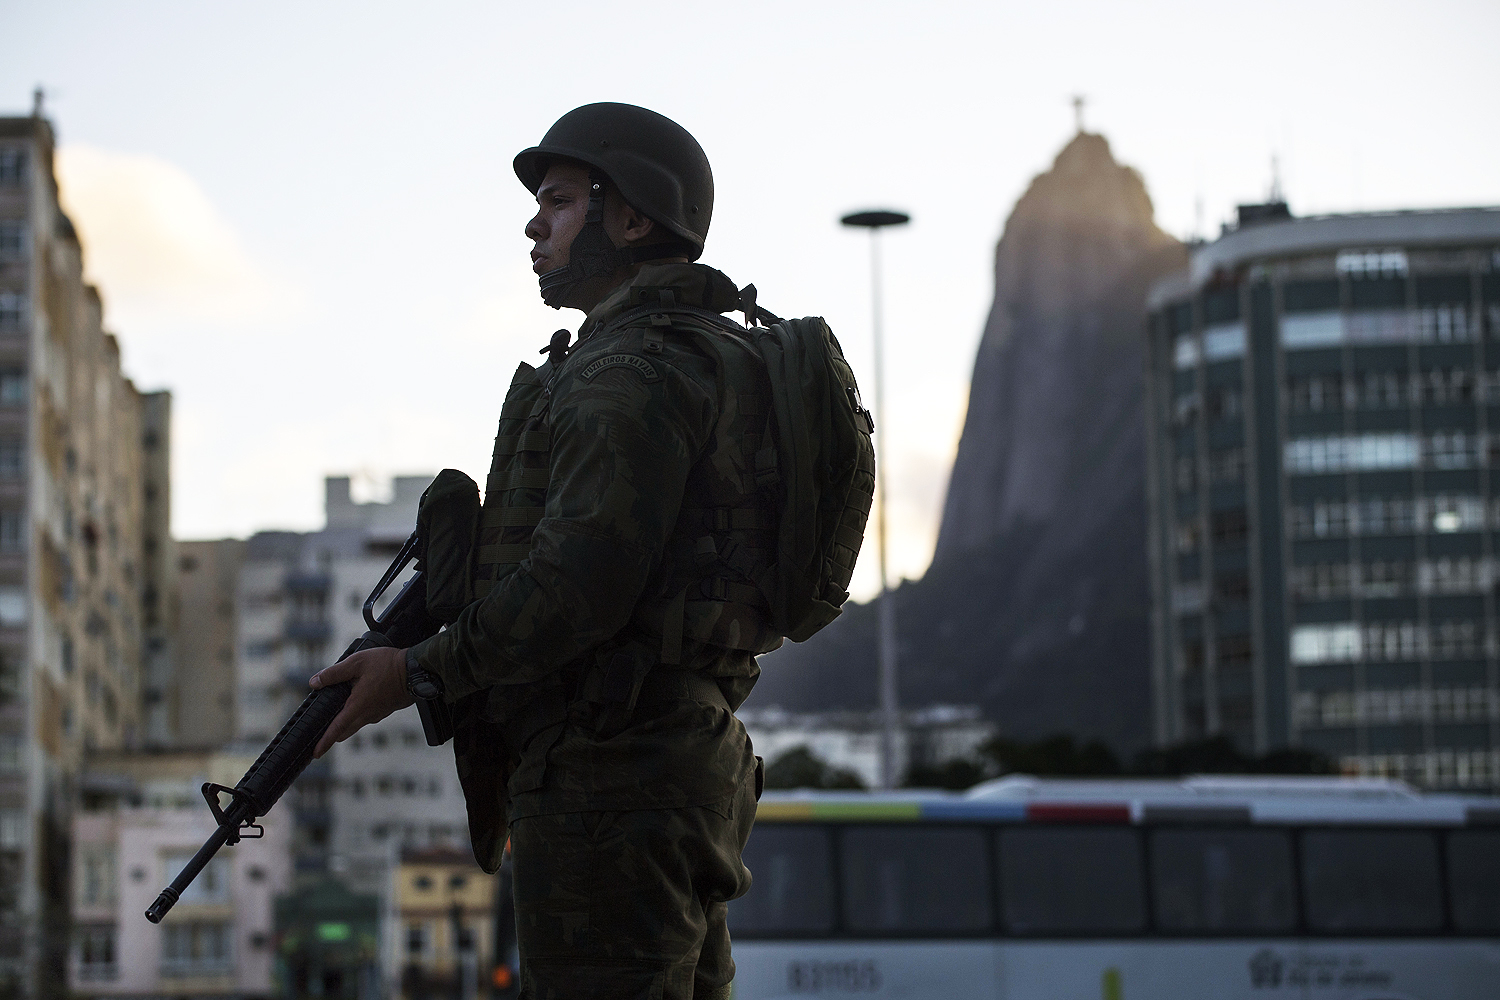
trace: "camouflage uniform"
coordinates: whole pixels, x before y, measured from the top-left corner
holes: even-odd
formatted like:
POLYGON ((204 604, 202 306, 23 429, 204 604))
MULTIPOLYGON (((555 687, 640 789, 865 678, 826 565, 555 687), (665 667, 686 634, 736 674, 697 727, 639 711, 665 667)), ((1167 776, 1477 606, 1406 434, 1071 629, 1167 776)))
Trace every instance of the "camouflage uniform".
POLYGON ((440 678, 460 720, 455 750, 469 805, 476 855, 487 868, 497 865, 507 818, 512 838, 523 985, 533 997, 699 997, 725 994, 733 973, 723 905, 750 886, 739 856, 753 820, 758 768, 745 729, 732 715, 759 676, 754 655, 780 646, 763 598, 747 580, 774 550, 775 514, 755 478, 755 456, 765 438, 770 389, 754 348, 723 334, 717 348, 651 310, 669 304, 720 312, 739 307, 739 293, 729 278, 701 264, 648 265, 588 314, 573 352, 556 366, 520 366, 504 407, 481 520, 479 588, 488 592, 445 631, 412 650, 415 661, 440 678))

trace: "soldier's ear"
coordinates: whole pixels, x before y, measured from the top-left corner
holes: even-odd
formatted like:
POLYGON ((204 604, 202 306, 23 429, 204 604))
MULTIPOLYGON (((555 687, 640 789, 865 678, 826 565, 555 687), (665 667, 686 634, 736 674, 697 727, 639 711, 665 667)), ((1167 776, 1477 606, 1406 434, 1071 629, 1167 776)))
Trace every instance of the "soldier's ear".
POLYGON ((610 234, 626 246, 635 246, 652 237, 657 231, 657 225, 643 213, 623 198, 614 190, 610 190, 604 209, 604 217, 614 224, 605 226, 613 230, 610 234))
POLYGON ((619 218, 621 229, 621 235, 627 245, 638 245, 656 234, 656 225, 654 221, 627 203, 622 203, 622 210, 619 218))

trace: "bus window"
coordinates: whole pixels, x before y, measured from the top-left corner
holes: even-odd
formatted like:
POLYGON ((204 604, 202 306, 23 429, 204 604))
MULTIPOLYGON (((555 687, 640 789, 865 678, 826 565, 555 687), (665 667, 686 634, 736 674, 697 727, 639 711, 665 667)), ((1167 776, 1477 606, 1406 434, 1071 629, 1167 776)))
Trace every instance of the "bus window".
POLYGON ((1182 933, 1278 933, 1294 931, 1297 921, 1290 836, 1286 830, 1216 827, 1195 829, 1166 827, 1154 830, 1149 838, 1156 924, 1162 931, 1182 933))
POLYGON ((1302 833, 1303 889, 1308 923, 1311 930, 1329 932, 1393 932, 1436 931, 1442 928, 1443 919, 1436 839, 1430 832, 1377 830, 1313 830, 1302 833))
POLYGON ((1500 933, 1500 830, 1458 830, 1450 833, 1448 839, 1448 866, 1449 888, 1455 926, 1460 933, 1500 933))
POLYGON ((845 927, 856 932, 933 933, 983 932, 991 929, 989 853, 984 833, 977 828, 937 826, 871 826, 848 826, 843 833, 841 859, 845 927))
POLYGON ((1119 827, 1076 827, 1018 826, 1001 828, 1000 837, 1000 900, 1007 930, 1021 934, 1131 933, 1144 930, 1146 922, 1140 840, 1135 830, 1119 827))
POLYGON ((742 856, 754 879, 748 894, 729 903, 729 925, 733 932, 808 935, 826 934, 833 929, 832 857, 830 832, 827 827, 810 825, 756 824, 742 856))

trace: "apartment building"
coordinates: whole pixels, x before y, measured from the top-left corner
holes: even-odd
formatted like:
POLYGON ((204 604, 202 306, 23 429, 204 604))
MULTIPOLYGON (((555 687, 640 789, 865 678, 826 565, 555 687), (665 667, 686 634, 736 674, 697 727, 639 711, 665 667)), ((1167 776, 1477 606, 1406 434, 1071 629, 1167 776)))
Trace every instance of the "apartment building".
POLYGON ((0 988, 37 998, 64 993, 69 942, 69 846, 73 794, 85 752, 142 744, 143 655, 148 637, 161 638, 168 622, 161 601, 163 547, 166 539, 167 439, 160 431, 171 407, 167 394, 141 394, 122 372, 118 340, 105 331, 102 299, 83 279, 83 246, 59 203, 53 160, 55 133, 38 102, 32 116, 0 118, 0 988))
MULTIPOLYGON (((384 959, 385 976, 393 997, 415 1000, 436 995, 474 998, 487 992, 491 983, 500 988, 512 978, 509 968, 495 976, 497 891, 505 880, 483 873, 468 851, 442 846, 401 851, 399 865, 390 872, 392 886, 388 891, 391 907, 384 959)), ((509 961, 509 955, 500 955, 499 961, 509 961)))
POLYGON ((169 731, 177 747, 188 749, 210 749, 228 744, 235 730, 235 649, 237 638, 237 592, 247 542, 236 539, 175 542, 177 623, 172 635, 171 661, 174 667, 164 706, 169 731))
MULTIPOLYGON (((258 747, 274 735, 306 695, 309 676, 333 661, 366 630, 362 610, 364 601, 414 527, 417 504, 431 476, 396 476, 389 501, 354 502, 348 477, 330 477, 325 481, 326 526, 315 533, 259 532, 247 541, 239 576, 236 657, 235 733, 242 746, 258 747)), ((467 818, 450 748, 427 747, 415 709, 407 709, 369 727, 310 766, 288 796, 300 819, 293 843, 299 873, 336 872, 356 893, 379 894, 385 891, 394 850, 438 845, 468 849, 467 818)))
POLYGON ((1350 773, 1398 777, 1426 786, 1481 789, 1500 787, 1500 619, 1497 615, 1500 441, 1500 208, 1404 211, 1295 218, 1281 203, 1242 207, 1238 226, 1193 251, 1189 270, 1152 292, 1147 388, 1153 603, 1153 681, 1156 739, 1163 744, 1224 734, 1253 754, 1290 746, 1320 750, 1350 773))
POLYGON ((265 835, 222 848, 158 926, 141 915, 212 833, 215 822, 198 789, 206 781, 232 786, 254 760, 247 755, 200 751, 92 752, 80 777, 81 805, 72 818, 72 896, 74 944, 65 982, 74 997, 156 996, 269 997, 275 988, 274 899, 290 890, 290 817, 277 809, 260 821, 265 835))

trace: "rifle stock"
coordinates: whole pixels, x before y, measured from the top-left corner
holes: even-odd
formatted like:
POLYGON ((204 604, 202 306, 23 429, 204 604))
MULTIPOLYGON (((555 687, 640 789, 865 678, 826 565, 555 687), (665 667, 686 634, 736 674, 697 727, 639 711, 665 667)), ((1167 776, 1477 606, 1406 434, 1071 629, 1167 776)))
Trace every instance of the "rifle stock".
MULTIPOLYGON (((254 821, 269 811, 310 763, 316 745, 347 700, 353 684, 349 680, 310 692, 234 788, 206 782, 201 789, 218 823, 217 829, 144 914, 153 923, 159 923, 222 846, 261 836, 264 831, 254 821), (223 793, 232 797, 227 808, 220 804, 223 793)), ((443 625, 427 613, 424 575, 419 568, 380 615, 374 615, 374 605, 414 557, 418 547, 418 535, 412 534, 363 607, 369 630, 346 649, 340 660, 362 649, 385 647, 406 648, 435 634, 443 625)), ((452 737, 452 716, 445 701, 418 702, 427 743, 437 747, 452 737)))

